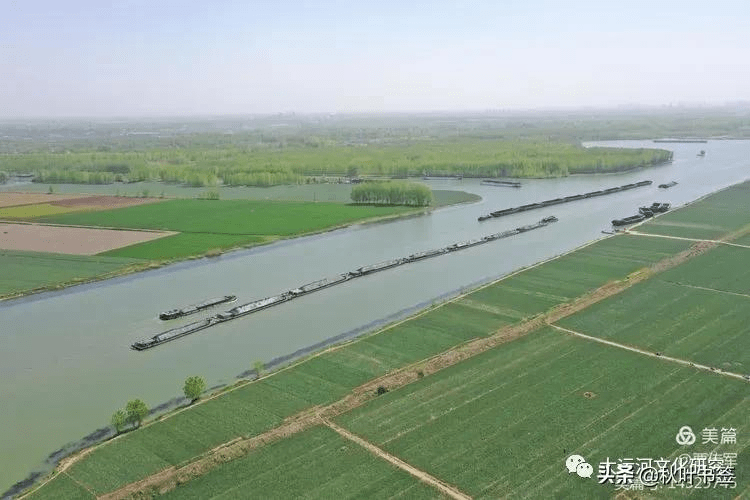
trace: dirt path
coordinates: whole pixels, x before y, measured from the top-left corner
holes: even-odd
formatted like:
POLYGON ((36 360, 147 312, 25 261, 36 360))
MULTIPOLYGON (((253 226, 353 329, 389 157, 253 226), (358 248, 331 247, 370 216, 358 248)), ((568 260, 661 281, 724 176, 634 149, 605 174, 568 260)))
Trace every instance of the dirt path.
POLYGON ((679 286, 720 293, 743 297, 750 298, 750 294, 747 294, 718 289, 707 287, 705 287, 678 282, 663 280, 663 282, 673 284, 679 286))
POLYGON ((379 448, 373 444, 361 438, 339 426, 323 418, 322 423, 332 429, 345 438, 356 443, 366 449, 373 454, 387 461, 410 474, 421 481, 434 487, 450 497, 459 500, 469 500, 472 498, 454 487, 450 486, 431 475, 407 463, 379 448))
POLYGON ((724 376, 738 379, 746 382, 750 382, 750 378, 746 379, 744 375, 725 371, 718 368, 711 367, 681 359, 663 355, 641 349, 631 346, 592 336, 573 330, 556 325, 550 324, 551 327, 559 331, 584 339, 615 347, 633 352, 662 360, 676 363, 701 370, 710 372, 724 376))
POLYGON ((716 240, 708 239, 701 239, 682 237, 645 233, 632 230, 625 230, 624 234, 639 236, 651 237, 696 242, 707 242, 737 247, 750 249, 750 245, 744 245, 730 242, 725 240, 730 236, 727 236, 723 239, 716 240))

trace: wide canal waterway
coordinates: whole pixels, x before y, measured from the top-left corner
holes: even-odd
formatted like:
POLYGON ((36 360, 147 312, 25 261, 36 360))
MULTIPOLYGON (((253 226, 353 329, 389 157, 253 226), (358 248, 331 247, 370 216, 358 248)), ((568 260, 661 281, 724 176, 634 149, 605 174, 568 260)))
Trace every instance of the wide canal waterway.
POLYGON ((102 282, 0 303, 0 493, 39 467, 50 453, 108 424, 111 414, 136 396, 152 407, 181 395, 182 382, 189 375, 202 375, 210 386, 232 382, 258 360, 267 362, 339 335, 370 329, 461 290, 570 250, 602 236, 602 229, 612 229, 608 221, 637 213, 637 207, 657 201, 680 205, 750 177, 750 141, 711 141, 706 144, 655 144, 650 141, 617 141, 597 145, 668 148, 676 153, 672 164, 630 173, 523 181, 522 189, 480 185, 477 179, 429 181, 434 189, 462 189, 482 196, 482 202, 439 209, 430 214, 389 222, 359 225, 327 233, 190 262, 102 282), (364 277, 188 336, 141 353, 128 348, 132 342, 228 308, 221 307, 167 324, 157 319, 158 312, 233 293, 241 303, 273 295, 305 283, 370 264, 533 223, 548 215, 558 216, 559 222, 538 230, 364 277), (626 184, 646 179, 654 181, 653 185, 615 194, 479 222, 477 217, 499 209, 626 184), (680 184, 668 190, 657 189, 658 184, 675 180, 680 184), (703 148, 707 156, 695 156, 703 148))

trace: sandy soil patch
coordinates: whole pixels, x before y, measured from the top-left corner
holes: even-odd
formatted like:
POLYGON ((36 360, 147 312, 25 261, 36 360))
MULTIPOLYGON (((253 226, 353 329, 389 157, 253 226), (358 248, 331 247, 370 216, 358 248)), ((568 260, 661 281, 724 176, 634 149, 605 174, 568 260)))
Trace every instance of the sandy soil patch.
POLYGON ((74 200, 80 198, 86 198, 90 197, 89 195, 73 194, 56 194, 34 193, 10 192, 0 192, 0 208, 5 207, 55 202, 70 200, 74 200))
POLYGON ((27 224, 0 223, 0 249, 9 250, 19 250, 84 255, 92 255, 114 249, 156 239, 177 233, 173 232, 139 231, 121 230, 27 224))
POLYGON ((94 196, 87 195, 79 197, 57 200, 51 203, 52 205, 66 207, 74 207, 77 209, 96 209, 100 210, 120 208, 158 202, 164 200, 157 198, 133 198, 114 196, 108 196, 104 195, 94 196))

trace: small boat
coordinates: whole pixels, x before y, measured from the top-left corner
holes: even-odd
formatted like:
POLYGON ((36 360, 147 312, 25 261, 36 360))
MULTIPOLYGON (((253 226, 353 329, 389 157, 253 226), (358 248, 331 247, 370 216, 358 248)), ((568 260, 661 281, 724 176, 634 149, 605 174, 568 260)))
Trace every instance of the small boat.
POLYGON ((706 154, 705 150, 701 150, 697 155, 699 157, 704 157, 706 154))
POLYGON ((664 189, 667 189, 676 185, 677 185, 677 182, 675 181, 670 181, 672 182, 661 184, 657 187, 664 189))

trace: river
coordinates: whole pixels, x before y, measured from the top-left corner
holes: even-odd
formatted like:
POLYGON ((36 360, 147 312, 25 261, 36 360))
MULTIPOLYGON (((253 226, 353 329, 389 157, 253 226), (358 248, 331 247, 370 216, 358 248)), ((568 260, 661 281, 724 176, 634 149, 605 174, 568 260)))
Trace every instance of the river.
POLYGON ((209 387, 232 382, 258 360, 266 362, 334 337, 372 328, 461 290, 575 248, 602 235, 612 219, 634 214, 639 206, 657 201, 680 205, 750 177, 750 141, 711 141, 707 144, 654 144, 650 141, 615 141, 595 143, 601 145, 668 148, 675 152, 674 163, 646 170, 619 174, 573 176, 561 179, 524 180, 522 189, 482 186, 477 179, 429 181, 434 189, 460 189, 483 196, 481 202, 444 208, 427 215, 380 223, 365 224, 249 250, 233 252, 217 258, 185 262, 152 271, 0 303, 0 492, 39 468, 51 452, 106 425, 112 413, 136 396, 152 407, 180 395, 184 379, 191 375, 203 375, 209 387), (304 283, 369 264, 532 223, 547 215, 556 215, 560 222, 531 232, 364 277, 198 333, 141 353, 128 349, 133 341, 203 316, 199 315, 166 324, 157 319, 158 312, 223 294, 236 294, 240 303, 272 295, 304 283), (476 217, 503 208, 625 184, 646 179, 655 181, 652 186, 481 222, 476 217), (656 185, 673 180, 680 184, 666 191, 656 185), (703 148, 707 156, 695 156, 703 148))

